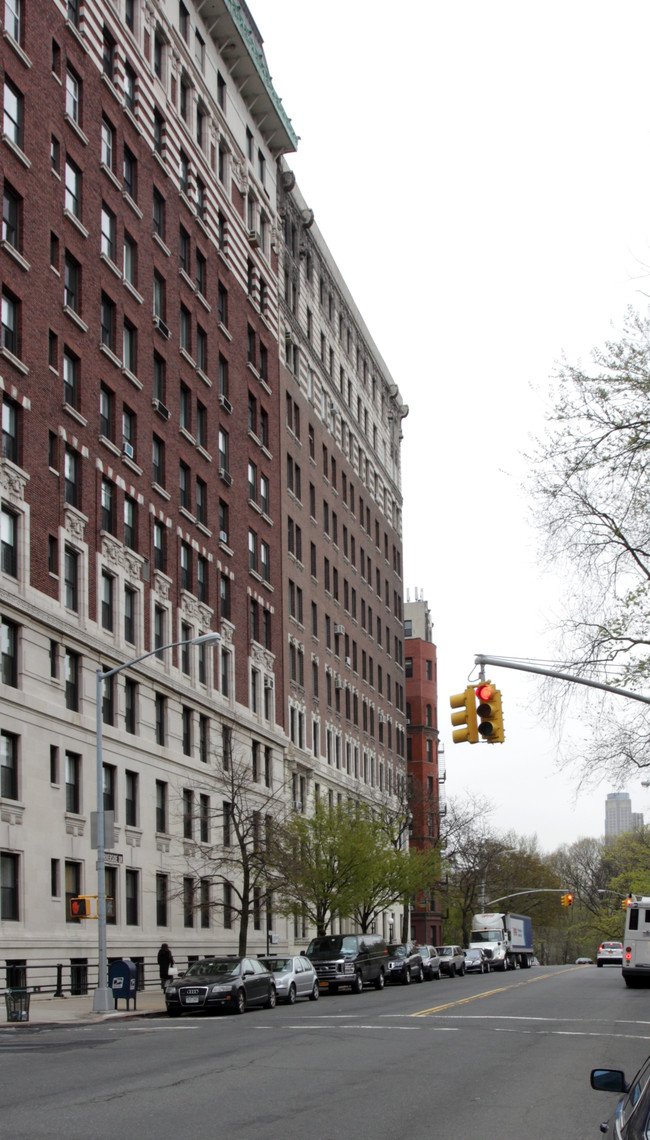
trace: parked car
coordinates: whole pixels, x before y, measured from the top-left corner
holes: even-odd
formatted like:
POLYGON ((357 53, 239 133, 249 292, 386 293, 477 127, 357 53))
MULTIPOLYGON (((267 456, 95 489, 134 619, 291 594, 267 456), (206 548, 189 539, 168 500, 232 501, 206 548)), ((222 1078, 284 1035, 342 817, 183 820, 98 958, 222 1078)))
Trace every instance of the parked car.
POLYGON ((201 959, 191 964, 186 973, 170 982, 165 991, 166 1010, 170 1017, 180 1016, 183 1012, 212 1011, 224 1009, 243 1014, 249 1005, 262 1005, 273 1009, 276 1004, 276 989, 272 973, 257 958, 232 956, 201 959))
POLYGON ((600 1125, 600 1131, 620 1140, 640 1140, 650 1134, 650 1057, 648 1057, 631 1082, 627 1083, 623 1071, 603 1068, 591 1070, 591 1087, 599 1091, 612 1092, 622 1094, 610 1119, 600 1125))
POLYGON ((425 980, 440 979, 441 973, 440 959, 438 955, 435 947, 427 945, 418 945, 417 948, 421 956, 425 980))
POLYGON ((623 966, 623 944, 619 941, 605 941, 599 946, 596 963, 599 968, 606 964, 615 964, 623 966))
POLYGON ((409 943, 388 944, 387 980, 391 982, 400 982, 404 984, 409 984, 413 981, 422 982, 424 978, 423 959, 415 944, 409 943))
POLYGON ((490 961, 485 952, 478 948, 473 948, 465 951, 465 972, 490 973, 490 961))
POLYGON ((314 938, 305 952, 315 969, 321 988, 327 987, 330 993, 337 993, 340 986, 346 986, 356 993, 361 993, 365 984, 372 983, 379 991, 383 988, 386 980, 387 946, 382 936, 371 934, 352 934, 348 935, 327 935, 314 938))
POLYGON ((453 978, 457 975, 462 976, 465 974, 465 952, 460 946, 454 945, 445 945, 436 948, 441 962, 441 972, 446 975, 453 978))
POLYGON ((291 957, 269 957, 260 959, 263 965, 272 973, 278 999, 288 1004, 294 1004, 299 996, 315 1000, 319 998, 320 989, 318 979, 312 963, 303 954, 291 957))

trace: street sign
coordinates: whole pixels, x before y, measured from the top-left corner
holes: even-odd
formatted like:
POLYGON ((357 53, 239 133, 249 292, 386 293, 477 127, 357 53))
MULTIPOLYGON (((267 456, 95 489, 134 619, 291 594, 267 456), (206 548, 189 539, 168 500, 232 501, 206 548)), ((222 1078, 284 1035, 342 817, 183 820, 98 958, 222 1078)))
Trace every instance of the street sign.
POLYGON ((117 853, 106 851, 104 855, 105 865, 108 866, 121 865, 123 862, 123 856, 121 853, 117 853))

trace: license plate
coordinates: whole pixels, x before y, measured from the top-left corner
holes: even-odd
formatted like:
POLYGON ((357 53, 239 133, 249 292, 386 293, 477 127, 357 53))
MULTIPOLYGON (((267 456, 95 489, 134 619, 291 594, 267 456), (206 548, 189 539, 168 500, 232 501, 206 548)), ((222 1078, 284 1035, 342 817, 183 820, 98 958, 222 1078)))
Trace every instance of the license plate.
POLYGON ((187 996, 185 1000, 186 1004, 191 1004, 193 1003, 198 1004, 200 999, 199 1000, 199 996, 187 996))

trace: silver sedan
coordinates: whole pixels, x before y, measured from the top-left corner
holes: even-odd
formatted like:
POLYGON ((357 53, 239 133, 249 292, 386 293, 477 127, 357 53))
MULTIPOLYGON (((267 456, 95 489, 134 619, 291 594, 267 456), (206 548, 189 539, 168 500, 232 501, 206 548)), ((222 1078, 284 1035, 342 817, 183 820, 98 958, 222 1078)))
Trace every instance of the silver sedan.
POLYGON ((313 1001, 318 1000, 320 994, 318 979, 312 964, 305 956, 299 955, 290 957, 278 957, 272 956, 261 959, 262 964, 272 973, 277 993, 278 1000, 290 1004, 294 1004, 298 997, 306 997, 313 1001))

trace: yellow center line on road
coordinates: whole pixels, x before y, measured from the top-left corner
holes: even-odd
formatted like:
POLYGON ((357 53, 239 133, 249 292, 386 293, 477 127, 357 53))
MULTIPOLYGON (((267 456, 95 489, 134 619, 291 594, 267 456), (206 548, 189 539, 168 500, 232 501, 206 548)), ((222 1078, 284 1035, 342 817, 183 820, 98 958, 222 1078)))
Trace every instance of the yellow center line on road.
POLYGON ((571 966, 564 969, 556 971, 552 974, 539 974, 525 981, 516 982, 494 989, 459 999, 425 1010, 414 1013, 409 1016, 421 1017, 440 1012, 484 998, 488 997, 537 982, 555 977, 562 973, 584 969, 580 966, 571 966))

